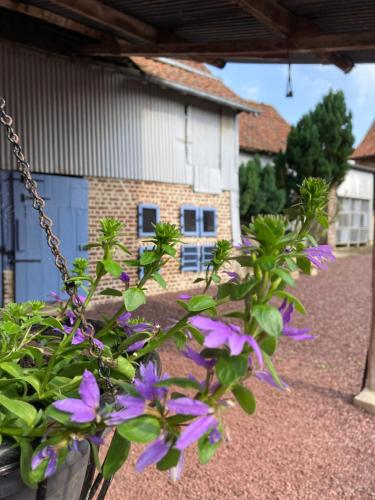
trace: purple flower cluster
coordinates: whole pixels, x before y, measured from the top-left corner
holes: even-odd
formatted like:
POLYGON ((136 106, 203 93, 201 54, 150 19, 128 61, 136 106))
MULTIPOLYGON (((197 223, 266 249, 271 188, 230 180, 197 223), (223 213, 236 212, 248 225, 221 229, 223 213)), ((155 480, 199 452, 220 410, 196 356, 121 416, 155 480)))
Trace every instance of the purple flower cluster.
POLYGON ((73 333, 71 343, 74 345, 78 345, 86 341, 86 340, 90 340, 99 350, 104 350, 104 344, 100 340, 95 338, 94 334, 95 334, 94 330, 90 328, 90 331, 85 332, 80 328, 74 329, 74 325, 76 318, 75 314, 70 310, 66 310, 66 317, 68 321, 68 325, 63 325, 63 332, 69 335, 73 333))
POLYGON ((305 249, 304 252, 311 263, 320 269, 327 270, 328 268, 328 261, 333 262, 336 258, 333 253, 332 247, 329 245, 319 245, 315 247, 310 247, 305 249))
MULTIPOLYGON (((151 332, 152 328, 151 324, 144 321, 140 321, 132 320, 132 313, 126 312, 120 316, 117 321, 119 325, 123 328, 124 332, 128 337, 136 333, 151 332)), ((140 349, 145 345, 146 339, 135 342, 126 349, 130 353, 136 351, 140 349)))
POLYGON ((308 332, 311 331, 307 328, 300 329, 296 327, 291 326, 290 323, 292 319, 292 315, 294 311, 294 307, 293 304, 288 304, 285 299, 279 308, 282 317, 283 323, 283 327, 282 334, 297 341, 310 340, 316 338, 308 332))

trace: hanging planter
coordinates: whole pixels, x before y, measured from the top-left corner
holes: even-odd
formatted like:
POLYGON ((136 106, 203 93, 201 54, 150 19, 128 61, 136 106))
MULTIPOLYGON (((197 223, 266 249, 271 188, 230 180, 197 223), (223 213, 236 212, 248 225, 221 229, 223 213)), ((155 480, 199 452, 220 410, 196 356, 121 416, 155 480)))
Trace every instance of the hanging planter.
POLYGON ((100 223, 100 237, 89 245, 99 256, 93 275, 88 272, 88 262, 82 258, 74 260, 71 270, 61 252, 59 240, 53 232, 52 222, 45 212, 45 202, 40 196, 12 125, 12 119, 5 111, 5 101, 0 98, 0 120, 5 128, 27 191, 31 196, 68 297, 64 302, 55 292, 58 311, 55 317, 48 316, 41 302, 10 304, 0 313, 0 458, 0 497, 9 500, 93 500, 103 500, 113 477, 127 459, 132 442, 147 444, 136 462, 136 470, 141 472, 154 463, 159 470, 170 470, 173 479, 179 478, 183 466, 185 449, 197 442, 200 463, 208 463, 223 442, 224 430, 222 415, 235 401, 248 414, 254 414, 256 403, 248 383, 265 382, 281 390, 288 386, 277 374, 272 358, 282 336, 299 341, 314 338, 307 329, 300 329, 290 325, 294 310, 305 314, 304 306, 286 287, 295 285, 290 273, 298 268, 306 271, 313 264, 323 268, 334 256, 328 246, 310 248, 309 228, 315 219, 323 221, 328 191, 326 183, 319 179, 308 179, 302 184, 296 229, 288 233, 289 222, 281 216, 258 216, 244 229, 245 235, 235 254, 229 241, 221 240, 215 244, 204 278, 198 278, 204 285, 203 293, 191 297, 185 294, 177 301, 181 309, 181 318, 166 331, 135 313, 146 301, 147 284, 152 279, 165 289, 166 284, 160 270, 171 258, 175 258, 181 235, 173 224, 160 223, 155 226, 155 233, 147 242, 149 247, 139 259, 131 259, 120 238, 123 226, 119 221, 104 218, 100 223), (191 376, 173 377, 162 373, 157 349, 167 341, 173 341, 183 356, 205 371, 201 381, 191 376), (119 299, 118 310, 103 322, 90 322, 86 315, 87 308, 97 293, 119 299), (100 464, 98 451, 104 435, 112 436, 104 462, 100 464), (132 282, 128 271, 133 267, 141 268, 141 278, 132 282), (101 280, 106 275, 112 277, 113 287, 101 290, 101 280), (242 276, 230 267, 233 260, 245 270, 242 276), (233 302, 233 310, 221 312, 221 305, 233 302), (187 344, 193 340, 199 352, 187 344))

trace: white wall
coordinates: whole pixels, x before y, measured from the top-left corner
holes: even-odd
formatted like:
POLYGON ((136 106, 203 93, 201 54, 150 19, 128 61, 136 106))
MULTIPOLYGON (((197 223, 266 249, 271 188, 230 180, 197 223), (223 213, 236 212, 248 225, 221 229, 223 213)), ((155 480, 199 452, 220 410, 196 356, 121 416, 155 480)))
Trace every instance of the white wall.
MULTIPOLYGON (((253 159, 256 155, 256 153, 251 153, 240 150, 239 154, 238 165, 245 164, 249 161, 253 159)), ((257 155, 260 159, 261 165, 264 166, 268 164, 273 164, 274 159, 274 155, 266 154, 257 154, 257 155)))
POLYGON ((364 199, 372 200, 374 191, 374 176, 371 172, 367 172, 354 169, 350 169, 347 174, 344 180, 337 190, 337 195, 341 197, 364 199))

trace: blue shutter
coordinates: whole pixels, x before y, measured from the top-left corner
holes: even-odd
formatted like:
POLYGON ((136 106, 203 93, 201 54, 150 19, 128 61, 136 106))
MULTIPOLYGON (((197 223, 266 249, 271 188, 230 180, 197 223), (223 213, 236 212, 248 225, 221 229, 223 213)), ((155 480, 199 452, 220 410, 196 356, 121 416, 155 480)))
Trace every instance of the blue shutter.
POLYGON ((216 208, 206 207, 201 207, 200 210, 200 236, 211 237, 216 237, 217 235, 217 212, 216 208), (213 230, 210 230, 204 227, 204 216, 205 212, 208 212, 213 214, 214 224, 213 230))
POLYGON ((200 270, 200 249, 198 246, 188 245, 183 245, 181 248, 181 271, 186 272, 188 271, 197 272, 200 270))
POLYGON ((205 245, 200 247, 200 261, 201 271, 206 271, 206 269, 208 265, 212 258, 213 252, 213 251, 215 247, 214 245, 205 245))
POLYGON ((138 234, 140 237, 147 236, 152 236, 154 235, 154 231, 144 231, 143 227, 144 217, 144 209, 154 209, 156 212, 156 223, 160 223, 160 209, 158 205, 152 204, 140 204, 138 207, 138 234))
POLYGON ((181 207, 180 216, 180 221, 181 231, 183 235, 188 236, 198 236, 199 234, 199 218, 200 214, 199 212, 199 208, 191 205, 184 205, 181 207), (185 227, 184 219, 185 213, 185 211, 192 211, 195 213, 196 221, 195 229, 193 230, 187 230, 185 227))

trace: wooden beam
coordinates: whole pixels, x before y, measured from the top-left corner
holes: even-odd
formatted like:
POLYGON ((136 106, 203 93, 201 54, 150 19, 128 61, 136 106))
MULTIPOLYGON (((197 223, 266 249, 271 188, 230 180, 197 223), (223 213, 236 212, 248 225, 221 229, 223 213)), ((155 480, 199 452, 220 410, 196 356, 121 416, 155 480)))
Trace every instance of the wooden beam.
MULTIPOLYGON (((295 39, 298 35, 302 36, 311 36, 323 34, 322 30, 310 20, 304 17, 298 16, 275 0, 231 0, 231 2, 237 5, 245 12, 256 18, 271 30, 285 35, 288 39, 291 45, 297 45, 298 43, 295 39)), ((326 54, 319 51, 315 51, 316 55, 320 58, 329 63, 334 64, 345 72, 349 72, 352 68, 354 64, 351 60, 338 53, 326 54)))
POLYGON ((158 38, 158 33, 155 28, 137 19, 107 5, 97 0, 51 0, 53 4, 60 6, 69 11, 96 22, 110 30, 115 32, 124 37, 133 41, 152 42, 158 38))
POLYGON ((120 41, 114 43, 92 44, 81 47, 81 51, 90 55, 127 57, 125 56, 168 57, 197 58, 224 58, 233 57, 237 58, 256 57, 271 57, 275 56, 288 58, 288 55, 301 54, 320 51, 328 56, 339 50, 347 51, 356 50, 375 50, 375 32, 365 32, 337 35, 318 35, 296 38, 296 44, 290 47, 288 41, 284 39, 275 41, 262 39, 236 40, 220 42, 198 43, 175 42, 171 43, 160 43, 136 45, 120 41))
POLYGON ((22 14, 38 19, 65 29, 85 35, 94 39, 102 39, 106 37, 105 33, 81 23, 67 18, 36 6, 13 0, 0 0, 0 7, 22 14))

